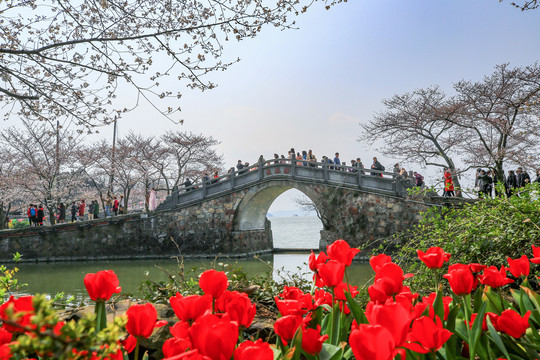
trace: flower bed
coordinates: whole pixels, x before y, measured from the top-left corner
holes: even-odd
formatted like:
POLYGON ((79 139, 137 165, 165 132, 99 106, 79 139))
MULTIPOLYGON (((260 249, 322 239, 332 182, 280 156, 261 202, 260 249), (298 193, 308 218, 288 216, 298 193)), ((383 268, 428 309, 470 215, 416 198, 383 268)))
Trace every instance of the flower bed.
MULTIPOLYGON (((362 308, 355 299, 359 293, 358 288, 348 283, 347 269, 359 249, 351 248, 344 240, 337 240, 322 253, 310 255, 309 266, 314 273, 312 292, 305 292, 295 287, 284 286, 281 293, 274 295, 280 317, 273 323, 277 341, 273 344, 254 338, 246 338, 246 330, 254 319, 256 307, 245 293, 227 290, 229 285, 226 273, 208 269, 199 277, 199 285, 204 294, 184 296, 178 293, 168 300, 179 321, 169 328, 171 336, 163 345, 164 359, 244 360, 275 359, 411 359, 536 359, 540 348, 540 296, 530 288, 528 281, 530 262, 540 264, 540 249, 533 247, 534 258, 508 259, 508 267, 498 268, 481 264, 449 264, 452 256, 437 246, 418 253, 418 257, 433 273, 434 292, 421 298, 403 283, 413 274, 406 274, 389 256, 382 254, 371 258, 370 264, 375 272, 373 284, 368 287, 369 303, 362 308), (519 287, 510 290, 511 298, 502 296, 506 285, 519 282, 519 287), (447 281, 451 292, 443 295, 442 281, 447 281)), ((168 325, 159 319, 152 303, 131 305, 124 316, 116 317, 112 323, 106 323, 105 307, 111 296, 121 291, 117 277, 112 271, 106 270, 93 274, 87 274, 84 281, 90 297, 95 303, 95 314, 77 321, 60 322, 49 302, 40 296, 12 297, 0 307, 0 317, 3 322, 0 332, 0 359, 50 358, 59 359, 127 359, 129 352, 136 359, 147 356, 139 353, 139 342, 150 336, 155 328, 168 325)))

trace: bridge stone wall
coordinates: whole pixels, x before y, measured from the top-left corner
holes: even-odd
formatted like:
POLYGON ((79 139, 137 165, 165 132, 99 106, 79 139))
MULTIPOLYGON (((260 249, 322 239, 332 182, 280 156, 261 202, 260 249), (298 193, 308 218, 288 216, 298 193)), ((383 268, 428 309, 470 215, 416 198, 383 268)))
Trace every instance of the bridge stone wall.
POLYGON ((0 231, 0 261, 9 261, 14 253, 19 251, 27 261, 115 259, 165 257, 174 255, 213 256, 220 254, 240 256, 272 251, 273 247, 270 224, 266 217, 268 209, 277 196, 288 189, 295 188, 303 192, 315 203, 321 214, 324 229, 321 233, 320 249, 325 249, 326 245, 337 239, 344 239, 354 246, 359 246, 367 250, 377 246, 379 240, 416 224, 420 218, 422 212, 430 206, 425 199, 412 199, 386 194, 380 194, 328 184, 299 181, 269 179, 250 186, 185 207, 153 212, 148 214, 127 215, 72 224, 62 224, 49 227, 0 231))
POLYGON ((245 256, 272 251, 272 239, 269 221, 264 229, 240 232, 231 231, 227 221, 232 215, 226 215, 226 211, 209 206, 176 212, 167 212, 152 214, 125 215, 112 218, 42 227, 0 231, 0 263, 12 262, 12 254, 18 252, 23 255, 23 261, 72 261, 95 260, 164 258, 172 256, 211 257, 219 254, 227 256, 245 256))

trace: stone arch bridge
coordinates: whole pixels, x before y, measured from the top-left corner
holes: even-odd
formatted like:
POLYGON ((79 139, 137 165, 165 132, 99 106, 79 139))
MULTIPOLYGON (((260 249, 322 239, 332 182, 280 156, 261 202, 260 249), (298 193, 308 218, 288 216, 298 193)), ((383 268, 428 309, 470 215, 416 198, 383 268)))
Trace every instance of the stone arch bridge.
POLYGON ((391 173, 319 163, 309 163, 280 159, 260 163, 240 171, 231 170, 227 175, 188 187, 176 190, 153 212, 140 214, 131 214, 110 218, 38 228, 0 231, 0 261, 9 261, 15 252, 20 252, 27 261, 88 260, 163 257, 173 255, 213 256, 218 254, 242 256, 274 250, 270 223, 266 218, 267 211, 274 200, 285 191, 294 188, 299 190, 312 200, 321 216, 324 227, 319 246, 322 250, 335 239, 345 239, 353 246, 368 248, 378 246, 378 240, 410 227, 418 222, 421 212, 431 205, 421 200, 415 201, 406 196, 406 189, 413 184, 391 173))
POLYGON ((266 215, 273 201, 284 192, 294 188, 305 194, 316 206, 324 226, 319 247, 324 249, 327 244, 339 238, 345 239, 355 246, 377 246, 377 240, 409 227, 417 223, 420 213, 428 207, 425 203, 407 200, 407 189, 413 185, 411 179, 405 179, 386 172, 329 164, 300 162, 295 160, 281 159, 262 162, 238 171, 234 169, 222 177, 175 191, 155 210, 163 215, 161 220, 168 224, 170 235, 177 239, 180 247, 186 251, 201 251, 234 253, 267 251, 273 249, 271 229, 266 215))

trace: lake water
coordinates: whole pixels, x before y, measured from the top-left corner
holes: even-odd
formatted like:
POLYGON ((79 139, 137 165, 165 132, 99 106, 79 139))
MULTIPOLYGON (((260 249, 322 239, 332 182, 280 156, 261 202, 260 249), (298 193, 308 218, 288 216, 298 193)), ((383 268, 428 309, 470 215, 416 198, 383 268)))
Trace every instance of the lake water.
MULTIPOLYGON (((173 273, 178 271, 178 264, 176 259, 161 259, 157 260, 139 260, 49 263, 30 264, 24 263, 19 266, 20 270, 17 275, 19 282, 29 284, 20 291, 33 294, 38 293, 54 294, 63 291, 68 295, 72 295, 79 301, 86 298, 86 291, 84 286, 83 279, 86 274, 108 269, 114 270, 118 277, 124 293, 136 294, 138 286, 147 273, 151 280, 160 281, 167 279, 167 271, 173 273)), ((236 264, 242 267, 247 274, 260 274, 273 270, 273 278, 279 282, 282 278, 287 278, 287 274, 298 274, 308 278, 312 276, 307 265, 309 253, 303 252, 265 255, 258 258, 235 259, 221 258, 212 263, 212 259, 184 259, 184 266, 186 270, 194 268, 202 270, 214 267, 216 263, 236 264)), ((319 218, 304 216, 283 218, 271 217, 274 247, 282 249, 317 249, 319 244, 320 232, 322 225, 319 218)), ((368 264, 355 263, 348 269, 349 279, 354 285, 363 285, 372 277, 372 271, 368 264)))

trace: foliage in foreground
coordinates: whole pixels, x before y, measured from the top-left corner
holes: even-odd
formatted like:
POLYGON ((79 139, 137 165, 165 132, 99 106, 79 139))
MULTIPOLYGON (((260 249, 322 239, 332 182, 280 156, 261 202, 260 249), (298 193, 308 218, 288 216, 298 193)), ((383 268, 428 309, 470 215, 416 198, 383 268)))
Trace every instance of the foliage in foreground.
MULTIPOLYGON (((425 213, 419 225, 410 232, 399 235, 401 241, 405 243, 399 255, 405 262, 416 257, 416 250, 428 248, 434 246, 441 247, 452 254, 454 262, 491 264, 499 267, 505 265, 508 257, 517 258, 523 254, 531 256, 531 245, 540 243, 540 187, 537 182, 520 189, 519 193, 510 197, 487 198, 465 205, 460 208, 453 207, 445 208, 432 208, 425 213)), ((419 262, 409 262, 404 265, 407 270, 416 273, 415 281, 419 285, 432 284, 431 275, 427 274, 419 262)))
MULTIPOLYGON (((201 294, 188 295, 176 294, 168 300, 179 321, 168 329, 172 336, 162 345, 165 359, 237 360, 308 359, 435 359, 523 359, 538 358, 540 347, 540 295, 534 292, 528 284, 530 265, 528 257, 524 255, 517 259, 507 259, 508 268, 482 265, 453 263, 441 278, 441 270, 452 256, 437 246, 418 252, 419 259, 433 274, 435 291, 426 297, 420 297, 403 284, 412 274, 406 274, 389 256, 382 254, 371 258, 370 264, 376 273, 374 283, 367 289, 371 301, 362 308, 355 299, 358 294, 357 286, 348 285, 346 269, 359 250, 352 248, 342 239, 327 247, 327 252, 310 256, 309 266, 314 273, 313 291, 305 292, 298 288, 286 286, 274 298, 281 316, 273 323, 277 339, 275 346, 256 338, 245 338, 244 330, 250 326, 255 315, 255 306, 245 293, 229 290, 230 283, 226 273, 212 269, 202 273, 198 281, 201 294), (511 297, 502 296, 506 286, 517 281, 522 285, 511 292, 511 297), (451 290, 448 297, 443 293, 442 278, 446 279, 451 290)), ((11 298, 0 307, 0 317, 3 322, 0 332, 0 359, 36 357, 62 359, 127 359, 128 353, 134 352, 134 358, 139 359, 139 342, 152 335, 153 329, 167 324, 159 319, 152 303, 131 305, 124 316, 116 318, 112 324, 106 324, 105 304, 113 294, 121 292, 117 276, 110 269, 93 274, 86 274, 84 281, 90 297, 96 304, 96 314, 79 321, 61 322, 42 296, 11 298)), ((534 256, 530 262, 540 265, 540 248, 533 247, 534 256)))

